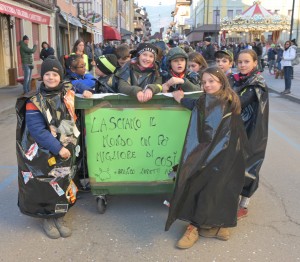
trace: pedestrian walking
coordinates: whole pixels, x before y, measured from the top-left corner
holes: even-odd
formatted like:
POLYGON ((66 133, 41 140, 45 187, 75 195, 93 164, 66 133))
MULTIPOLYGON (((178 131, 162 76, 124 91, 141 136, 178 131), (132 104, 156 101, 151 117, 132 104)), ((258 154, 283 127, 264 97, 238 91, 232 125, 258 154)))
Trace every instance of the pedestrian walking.
POLYGON ((32 48, 28 48, 29 41, 29 37, 25 34, 22 39, 19 43, 20 47, 20 52, 22 64, 23 74, 24 72, 24 77, 23 88, 24 94, 29 92, 30 90, 30 86, 32 74, 32 71, 34 67, 32 54, 36 52, 37 48, 38 41, 36 41, 32 48))

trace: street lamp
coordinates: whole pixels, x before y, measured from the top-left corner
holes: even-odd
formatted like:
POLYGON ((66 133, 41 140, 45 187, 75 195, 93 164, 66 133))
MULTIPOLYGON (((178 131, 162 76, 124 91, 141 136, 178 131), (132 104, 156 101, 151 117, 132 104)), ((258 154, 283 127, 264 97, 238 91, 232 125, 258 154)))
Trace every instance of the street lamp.
POLYGON ((293 26, 294 14, 295 0, 293 0, 292 11, 291 22, 290 31, 290 35, 289 40, 292 40, 292 36, 293 26))

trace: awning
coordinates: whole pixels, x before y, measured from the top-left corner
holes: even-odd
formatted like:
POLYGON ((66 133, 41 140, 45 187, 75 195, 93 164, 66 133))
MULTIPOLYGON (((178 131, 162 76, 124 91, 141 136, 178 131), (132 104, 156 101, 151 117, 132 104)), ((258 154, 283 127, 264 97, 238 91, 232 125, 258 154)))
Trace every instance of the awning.
POLYGON ((117 29, 116 28, 104 25, 103 28, 104 33, 103 31, 104 40, 119 40, 119 41, 121 40, 121 36, 117 29))
POLYGON ((66 22, 68 22, 73 25, 77 27, 78 27, 82 28, 82 24, 79 19, 62 11, 60 11, 61 16, 63 17, 66 22))
POLYGON ((130 39, 132 34, 132 32, 123 28, 122 27, 120 31, 121 33, 122 39, 130 39))
POLYGON ((2 2, 1 0, 0 3, 0 13, 2 13, 16 17, 33 22, 35 23, 49 25, 50 23, 50 16, 48 16, 35 12, 27 10, 23 8, 17 7, 17 6, 2 2))
POLYGON ((190 32, 187 36, 187 39, 189 42, 202 41, 203 39, 204 32, 194 31, 190 32))

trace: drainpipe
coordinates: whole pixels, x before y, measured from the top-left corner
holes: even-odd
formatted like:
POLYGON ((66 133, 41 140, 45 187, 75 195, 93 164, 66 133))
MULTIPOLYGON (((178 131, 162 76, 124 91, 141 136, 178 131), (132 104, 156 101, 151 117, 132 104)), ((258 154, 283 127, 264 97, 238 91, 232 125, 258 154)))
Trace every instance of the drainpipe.
POLYGON ((60 47, 61 41, 60 37, 59 22, 58 23, 59 18, 59 14, 61 10, 59 6, 57 4, 57 0, 54 0, 54 5, 56 9, 55 16, 55 28, 56 40, 57 46, 56 44, 57 54, 57 58, 59 59, 62 54, 61 53, 60 47))

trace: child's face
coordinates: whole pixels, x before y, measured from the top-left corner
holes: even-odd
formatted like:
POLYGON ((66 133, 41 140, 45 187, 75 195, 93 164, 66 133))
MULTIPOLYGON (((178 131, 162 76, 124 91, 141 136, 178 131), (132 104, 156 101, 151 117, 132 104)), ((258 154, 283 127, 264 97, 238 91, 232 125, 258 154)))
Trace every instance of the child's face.
POLYGON ((230 61, 230 60, 224 57, 222 58, 216 58, 216 63, 219 68, 225 73, 230 69, 231 69, 233 63, 231 62, 230 61))
POLYGON ((130 56, 126 56, 128 57, 118 59, 118 63, 122 68, 129 60, 130 62, 130 56))
POLYGON ((45 73, 43 77, 43 81, 46 87, 50 88, 54 88, 58 86, 60 82, 61 78, 60 80, 60 75, 57 73, 53 71, 49 71, 45 73))
POLYGON ((79 59, 77 66, 73 68, 70 69, 75 73, 79 75, 84 75, 86 71, 86 65, 83 59, 79 59))
POLYGON ((84 51, 84 42, 80 42, 77 46, 76 50, 77 48, 77 51, 82 52, 84 51))
POLYGON ((171 60, 171 66, 172 70, 176 73, 181 73, 185 71, 186 65, 186 59, 184 58, 178 58, 171 60))
POLYGON ((105 74, 96 66, 95 69, 95 74, 100 77, 104 77, 107 75, 105 74))
POLYGON ((199 73, 200 69, 201 71, 202 66, 197 63, 193 61, 188 61, 188 66, 189 70, 194 72, 199 73))
POLYGON ((222 86, 222 85, 218 78, 213 75, 206 73, 204 73, 202 77, 202 84, 205 92, 209 94, 212 94, 220 90, 222 86))
POLYGON ((149 67, 153 65, 155 57, 153 53, 149 51, 143 51, 145 52, 141 53, 138 59, 139 63, 142 67, 149 67))
POLYGON ((243 53, 238 56, 238 68, 241 74, 247 74, 253 70, 257 65, 257 61, 254 61, 251 55, 246 53, 243 53))

